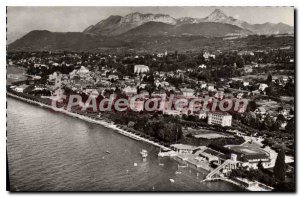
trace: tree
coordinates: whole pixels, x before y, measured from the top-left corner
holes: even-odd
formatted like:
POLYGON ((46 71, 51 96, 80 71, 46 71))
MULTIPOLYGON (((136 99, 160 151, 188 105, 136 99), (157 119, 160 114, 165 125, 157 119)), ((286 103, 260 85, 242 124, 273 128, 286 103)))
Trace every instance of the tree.
POLYGON ((278 128, 277 130, 280 128, 283 123, 285 123, 285 121, 286 121, 284 116, 281 114, 280 113, 277 117, 276 121, 273 126, 273 127, 278 128))
POLYGON ((268 85, 272 83, 272 76, 269 72, 266 82, 268 85))
POLYGON ((258 169, 260 170, 264 170, 264 168, 262 164, 262 161, 260 160, 257 165, 258 169))
POLYGON ((162 123, 162 127, 158 130, 158 137, 163 140, 167 142, 175 142, 176 140, 180 140, 182 136, 182 131, 180 126, 174 123, 162 123))
POLYGON ((295 131, 295 125, 294 118, 292 119, 287 122, 287 126, 285 128, 287 132, 293 135, 295 131))
POLYGON ((276 96, 276 94, 275 89, 273 85, 271 85, 265 89, 266 94, 269 96, 276 96))
POLYGON ((269 114, 267 114, 265 118, 263 123, 266 129, 270 130, 271 129, 273 125, 273 121, 269 114))
POLYGON ((281 124, 285 122, 286 121, 284 116, 281 114, 280 113, 277 117, 276 121, 281 124))
POLYGON ((275 178, 281 181, 284 181, 285 179, 286 173, 285 158, 285 154, 283 148, 281 148, 277 156, 274 168, 274 172, 275 178))
POLYGON ((150 98, 152 94, 155 89, 155 85, 153 84, 147 84, 145 88, 145 89, 149 94, 150 98))
POLYGON ((254 100, 250 100, 252 101, 249 101, 247 108, 247 110, 252 111, 254 111, 257 107, 257 105, 255 101, 254 100))

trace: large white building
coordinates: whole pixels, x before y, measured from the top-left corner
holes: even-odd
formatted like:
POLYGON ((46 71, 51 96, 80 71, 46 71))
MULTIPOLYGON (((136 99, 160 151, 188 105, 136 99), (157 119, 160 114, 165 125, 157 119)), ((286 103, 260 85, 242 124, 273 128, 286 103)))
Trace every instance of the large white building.
POLYGON ((267 84, 261 83, 259 86, 259 90, 264 91, 265 91, 265 89, 269 86, 267 84))
POLYGON ((144 65, 135 65, 134 68, 134 73, 144 73, 149 72, 149 67, 144 65))
POLYGON ((225 112, 212 112, 208 113, 208 124, 215 124, 223 126, 231 126, 232 122, 232 117, 229 113, 225 112))
POLYGON ((135 87, 128 86, 124 88, 123 87, 123 92, 128 96, 133 96, 137 94, 137 88, 135 87))

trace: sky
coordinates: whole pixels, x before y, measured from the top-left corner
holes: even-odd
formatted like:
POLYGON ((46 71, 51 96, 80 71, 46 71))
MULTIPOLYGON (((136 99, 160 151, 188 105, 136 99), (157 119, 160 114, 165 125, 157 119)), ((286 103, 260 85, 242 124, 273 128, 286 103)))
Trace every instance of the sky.
POLYGON ((281 22, 293 26, 294 22, 294 8, 290 7, 7 7, 7 42, 8 44, 23 36, 33 30, 46 30, 60 32, 80 32, 89 26, 95 24, 111 15, 119 15, 124 16, 132 12, 149 13, 158 14, 156 13, 167 14, 175 18, 186 17, 203 18, 207 16, 217 8, 222 10, 226 15, 231 16, 237 19, 243 20, 253 24, 259 24, 267 22, 276 23, 281 22))

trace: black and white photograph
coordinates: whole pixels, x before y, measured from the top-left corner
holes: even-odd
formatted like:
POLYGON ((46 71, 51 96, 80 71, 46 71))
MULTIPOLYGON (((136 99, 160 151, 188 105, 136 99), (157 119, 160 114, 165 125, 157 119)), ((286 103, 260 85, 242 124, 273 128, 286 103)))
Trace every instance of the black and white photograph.
POLYGON ((295 7, 289 6, 106 6, 6 6, 6 178, 7 190, 11 192, 201 192, 275 192, 295 193, 296 189, 296 112, 295 17, 295 7))

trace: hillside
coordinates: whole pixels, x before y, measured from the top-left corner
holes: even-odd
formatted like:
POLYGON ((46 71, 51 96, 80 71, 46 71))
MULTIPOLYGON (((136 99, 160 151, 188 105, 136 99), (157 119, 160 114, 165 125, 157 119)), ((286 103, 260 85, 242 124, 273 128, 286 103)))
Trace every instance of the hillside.
POLYGON ((173 30, 176 27, 173 25, 167 24, 160 22, 150 22, 146 23, 133 29, 132 29, 122 35, 130 36, 141 35, 150 36, 154 36, 167 34, 171 34, 173 30))
MULTIPOLYGON (((247 48, 247 50, 260 49, 266 49, 267 47, 278 48, 288 46, 293 46, 294 38, 293 36, 256 36, 256 35, 234 39, 235 40, 226 40, 222 37, 217 37, 182 35, 123 35, 112 37, 97 36, 84 33, 75 33, 71 32, 67 33, 61 33, 45 31, 32 31, 25 36, 18 40, 8 46, 8 51, 98 51, 109 50, 113 52, 117 50, 127 50, 132 49, 141 52, 145 51, 150 52, 167 50, 172 51, 176 50, 181 51, 186 51, 201 50, 205 48, 214 50, 217 49, 223 50, 238 49, 243 49, 247 48)), ((182 28, 186 27, 187 30, 189 28, 183 25, 182 28)), ((180 33, 181 29, 178 30, 180 33)))
POLYGON ((176 27, 175 31, 177 35, 180 34, 200 35, 207 36, 211 37, 224 36, 228 34, 236 33, 240 33, 247 32, 242 29, 236 26, 228 24, 211 22, 202 22, 204 23, 188 24, 184 24, 177 27, 176 27))

